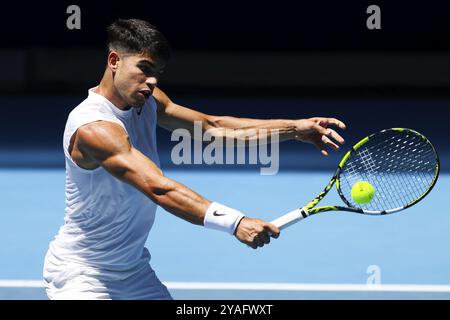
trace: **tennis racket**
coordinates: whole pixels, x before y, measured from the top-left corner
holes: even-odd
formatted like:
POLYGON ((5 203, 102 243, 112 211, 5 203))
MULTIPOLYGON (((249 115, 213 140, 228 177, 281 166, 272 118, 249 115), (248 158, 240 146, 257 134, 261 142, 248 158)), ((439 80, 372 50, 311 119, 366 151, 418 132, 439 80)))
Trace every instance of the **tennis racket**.
POLYGON ((413 130, 404 128, 391 128, 369 135, 354 145, 343 157, 334 175, 327 186, 320 194, 304 207, 295 210, 280 217, 271 222, 279 228, 283 229, 307 217, 321 212, 334 211, 347 211, 371 215, 381 215, 393 213, 415 205, 429 193, 437 182, 440 168, 438 156, 431 142, 423 135, 413 130), (352 186, 359 181, 368 181, 374 188, 374 194, 372 199, 369 203, 361 204, 354 201, 351 195, 352 186), (347 206, 326 206, 316 207, 335 184, 340 197, 347 206))

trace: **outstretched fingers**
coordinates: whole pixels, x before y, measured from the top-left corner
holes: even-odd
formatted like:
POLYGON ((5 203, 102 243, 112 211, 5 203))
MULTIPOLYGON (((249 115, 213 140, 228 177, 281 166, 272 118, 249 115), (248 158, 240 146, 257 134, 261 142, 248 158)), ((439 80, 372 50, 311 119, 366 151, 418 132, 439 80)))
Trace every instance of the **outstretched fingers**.
POLYGON ((346 129, 346 126, 344 122, 335 118, 316 117, 310 119, 321 125, 325 127, 327 127, 330 125, 337 127, 340 129, 346 129))
POLYGON ((319 140, 319 138, 314 141, 314 143, 324 155, 328 154, 325 147, 327 146, 337 151, 340 147, 339 144, 343 144, 346 142, 345 141, 342 136, 341 136, 334 130, 330 128, 326 128, 318 124, 317 123, 314 127, 314 129, 321 135, 319 140))
POLYGON ((329 154, 327 150, 326 144, 322 141, 315 141, 314 144, 319 151, 325 156, 328 156, 329 154))

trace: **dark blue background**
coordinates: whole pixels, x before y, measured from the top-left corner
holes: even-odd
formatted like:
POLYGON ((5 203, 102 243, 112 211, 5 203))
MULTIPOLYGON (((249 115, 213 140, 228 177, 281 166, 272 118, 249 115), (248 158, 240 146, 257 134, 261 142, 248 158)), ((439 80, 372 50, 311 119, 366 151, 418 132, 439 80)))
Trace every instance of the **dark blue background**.
MULTIPOLYGON (((215 52, 239 54, 244 52, 337 53, 373 52, 389 55, 433 52, 450 53, 450 2, 428 1, 424 3, 405 1, 377 3, 382 9, 382 30, 370 31, 365 27, 366 9, 373 1, 347 2, 338 1, 294 2, 283 1, 271 2, 222 1, 216 2, 112 1, 40 2, 15 2, 3 7, 0 23, 0 47, 3 53, 6 49, 25 54, 25 70, 33 70, 34 49, 43 48, 49 52, 53 50, 85 50, 104 47, 106 26, 117 18, 143 18, 156 25, 168 38, 176 52, 215 52), (82 30, 70 31, 65 26, 67 16, 66 9, 71 4, 78 4, 82 11, 82 30)), ((420 87, 392 88, 355 86, 350 88, 290 87, 261 91, 259 87, 249 88, 239 86, 223 88, 217 87, 165 87, 163 80, 162 87, 174 101, 211 114, 241 116, 259 118, 305 118, 313 116, 325 116, 336 117, 346 122, 349 128, 345 134, 349 146, 365 135, 389 127, 409 127, 420 131, 431 139, 444 160, 449 152, 450 93, 448 87, 420 87)), ((2 156, 0 164, 10 166, 62 166, 61 140, 66 118, 71 109, 84 99, 88 88, 100 81, 102 65, 98 64, 98 78, 86 84, 70 86, 65 83, 50 86, 36 78, 29 81, 25 79, 22 91, 5 91, 0 85, 0 153, 15 150, 49 150, 60 155, 55 158, 42 156, 39 163, 32 157, 24 159, 2 156)), ((336 163, 335 158, 318 162, 319 154, 310 146, 292 142, 282 144, 282 160, 288 168, 332 168, 336 163)), ((163 130, 158 130, 162 162, 169 167, 170 134, 163 130)), ((70 81, 70 60, 67 67, 53 72, 66 74, 70 81)), ((271 61, 266 68, 277 68, 276 61, 271 61)), ((443 167, 448 169, 449 165, 443 160, 443 167)))
MULTIPOLYGON (((449 99, 442 98, 436 99, 415 98, 411 99, 403 98, 356 99, 346 98, 310 99, 278 97, 273 96, 267 97, 203 97, 200 93, 198 97, 175 96, 171 98, 176 102, 210 114, 248 117, 268 119, 273 118, 306 118, 316 116, 326 116, 339 118, 349 126, 343 133, 347 141, 344 149, 348 148, 366 135, 390 127, 405 127, 412 128, 426 135, 435 145, 441 156, 443 169, 450 169, 447 159, 450 152, 448 141, 450 136, 449 123, 450 116, 449 99)), ((66 118, 71 109, 86 97, 78 97, 6 97, 0 98, 0 144, 2 150, 25 150, 30 151, 49 150, 53 152, 45 162, 45 158, 38 161, 32 157, 20 160, 3 158, 0 163, 9 166, 42 166, 63 167, 62 138, 66 118)), ((322 159, 319 153, 312 146, 292 141, 281 144, 281 167, 288 169, 330 169, 334 167, 342 153, 334 154, 328 159, 322 159)), ((163 129, 158 129, 158 141, 163 167, 173 167, 170 159, 170 149, 176 142, 170 142, 170 133, 163 129)), ((184 165, 183 169, 199 167, 184 165)), ((224 167, 218 165, 214 168, 224 167)))
POLYGON ((184 50, 252 51, 257 50, 271 51, 314 50, 368 50, 372 51, 397 50, 401 51, 410 50, 450 50, 450 3, 446 1, 432 0, 424 2, 400 0, 383 2, 366 0, 358 1, 278 1, 274 2, 254 1, 155 1, 148 0, 132 1, 101 1, 57 1, 10 2, 3 9, 0 24, 2 32, 1 47, 51 46, 55 47, 78 46, 98 47, 104 44, 105 34, 105 27, 117 18, 141 18, 149 21, 163 31, 175 49, 184 50), (77 33, 61 27, 66 25, 66 7, 74 4, 79 5, 82 13, 82 29, 77 33), (380 5, 382 13, 382 29, 376 32, 369 31, 366 27, 366 8, 373 4, 380 5))

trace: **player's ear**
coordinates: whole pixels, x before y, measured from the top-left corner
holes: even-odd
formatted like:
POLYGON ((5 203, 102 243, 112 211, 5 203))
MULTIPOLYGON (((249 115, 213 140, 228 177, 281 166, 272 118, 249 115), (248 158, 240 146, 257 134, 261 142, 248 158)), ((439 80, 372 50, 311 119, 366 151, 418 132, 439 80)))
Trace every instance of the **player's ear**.
POLYGON ((117 70, 119 61, 120 61, 120 57, 118 53, 115 51, 113 50, 109 52, 108 57, 108 68, 112 70, 114 72, 117 70))

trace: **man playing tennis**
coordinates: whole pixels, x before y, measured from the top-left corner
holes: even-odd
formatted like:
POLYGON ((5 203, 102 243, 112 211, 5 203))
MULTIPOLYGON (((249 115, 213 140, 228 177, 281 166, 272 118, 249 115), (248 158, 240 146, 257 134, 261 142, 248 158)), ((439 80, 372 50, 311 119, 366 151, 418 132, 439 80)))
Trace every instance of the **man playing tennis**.
POLYGON ((215 128, 216 134, 221 135, 231 131, 222 129, 234 129, 232 138, 237 139, 249 129, 266 129, 270 133, 276 129, 282 140, 295 139, 315 144, 325 156, 327 145, 337 150, 344 139, 327 125, 346 128, 341 121, 329 118, 317 118, 302 120, 261 120, 207 115, 176 104, 157 87, 158 79, 169 57, 169 46, 163 35, 147 22, 132 19, 115 21, 108 29, 108 52, 107 64, 102 80, 98 86, 89 90, 89 96, 69 114, 65 129, 63 143, 66 162, 66 199, 65 222, 49 246, 43 271, 47 294, 50 299, 171 299, 169 292, 159 280, 149 265, 150 255, 144 245, 154 220, 157 205, 177 216, 192 223, 223 231, 235 236, 238 240, 255 249, 269 243, 271 236, 278 237, 279 229, 273 225, 260 219, 251 218, 238 211, 217 202, 211 202, 183 185, 164 176, 159 166, 155 133, 157 124, 169 130, 183 128, 193 131, 195 121, 202 121, 204 130, 215 128))

